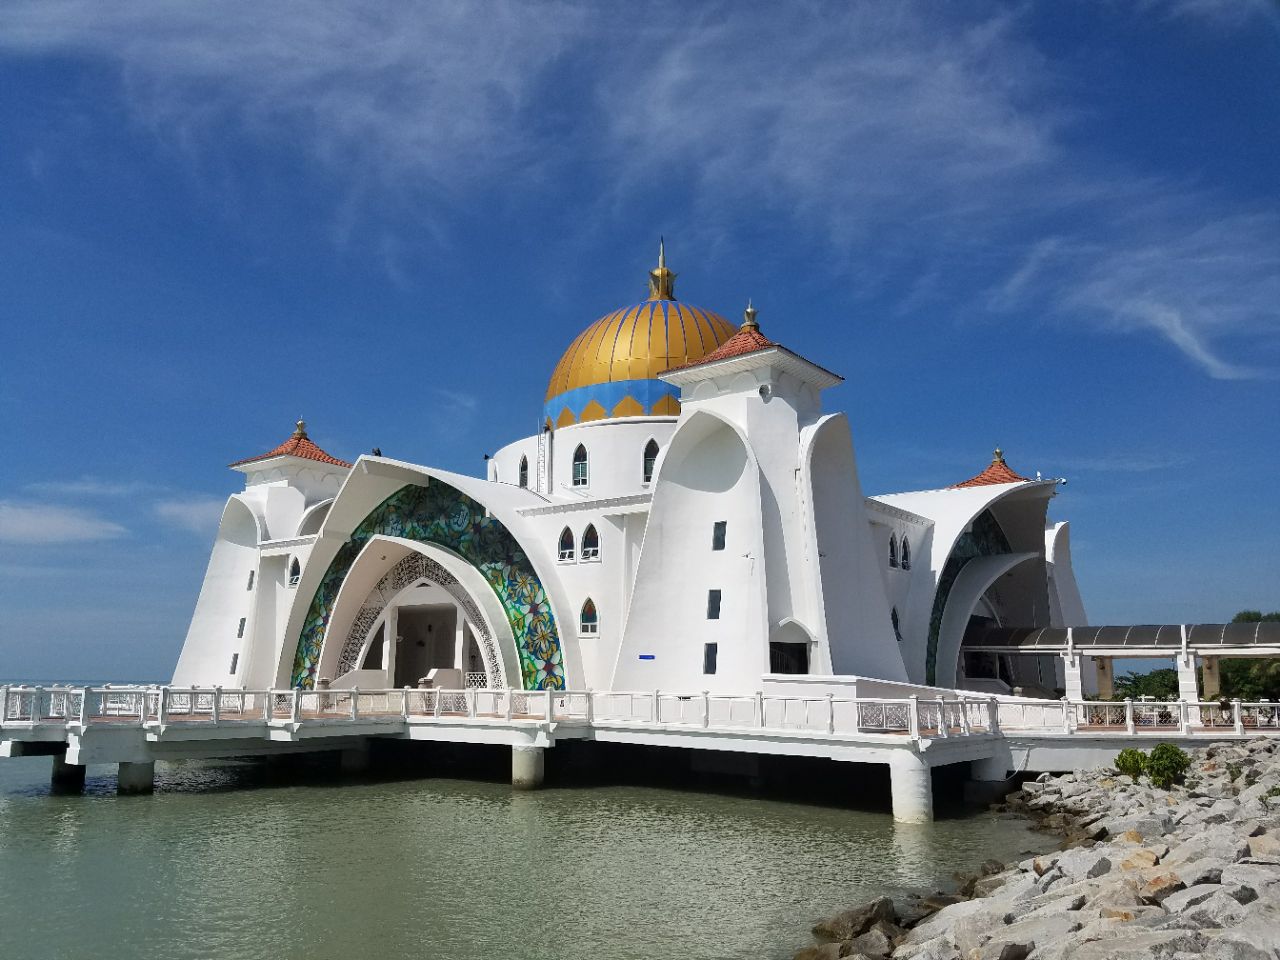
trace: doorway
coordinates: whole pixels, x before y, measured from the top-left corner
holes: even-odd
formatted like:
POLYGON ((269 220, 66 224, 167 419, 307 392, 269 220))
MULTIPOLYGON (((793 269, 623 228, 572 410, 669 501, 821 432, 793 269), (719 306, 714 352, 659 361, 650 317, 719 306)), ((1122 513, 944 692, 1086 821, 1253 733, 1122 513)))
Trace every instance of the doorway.
POLYGON ((402 607, 397 610, 397 651, 394 683, 395 687, 414 686, 434 668, 449 668, 457 666, 454 662, 458 616, 457 608, 450 604, 402 607))

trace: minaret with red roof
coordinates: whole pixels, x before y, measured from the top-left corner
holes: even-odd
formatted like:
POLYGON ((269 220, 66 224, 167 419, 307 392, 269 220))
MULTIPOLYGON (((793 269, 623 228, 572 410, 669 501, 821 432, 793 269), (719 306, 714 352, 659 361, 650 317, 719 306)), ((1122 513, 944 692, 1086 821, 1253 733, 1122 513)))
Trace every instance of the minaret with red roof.
POLYGON ((301 488, 309 501, 320 495, 333 496, 353 465, 326 452, 308 437, 305 420, 299 419, 291 436, 284 442, 265 453, 230 463, 230 468, 246 475, 246 487, 275 483, 282 483, 301 488))

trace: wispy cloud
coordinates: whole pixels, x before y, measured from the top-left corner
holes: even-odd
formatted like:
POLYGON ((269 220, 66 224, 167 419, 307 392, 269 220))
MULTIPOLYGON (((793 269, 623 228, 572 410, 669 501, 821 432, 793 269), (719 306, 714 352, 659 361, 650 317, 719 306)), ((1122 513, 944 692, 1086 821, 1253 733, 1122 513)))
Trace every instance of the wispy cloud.
MULTIPOLYGON (((148 0, 103 5, 91 0, 12 0, 0 8, 0 49, 27 54, 73 54, 116 65, 133 115, 200 164, 214 163, 227 129, 298 152, 337 183, 333 235, 345 244, 368 209, 406 211, 431 234, 480 186, 541 187, 570 170, 605 169, 609 176, 575 214, 603 229, 663 187, 681 227, 707 249, 731 248, 743 219, 780 222, 826 251, 825 264, 871 297, 892 283, 905 311, 1016 314, 1121 334, 1159 337, 1211 378, 1236 379, 1270 375, 1237 359, 1278 341, 1280 227, 1267 197, 1253 205, 1201 186, 1162 182, 1100 154, 1082 130, 1088 106, 1034 39, 1025 7, 986 15, 924 2, 794 5, 639 6, 633 29, 621 30, 610 7, 508 3, 264 5, 246 0, 173 4, 148 0)), ((1145 8, 1166 21, 1196 18, 1239 29, 1266 7, 1260 0, 1151 0, 1145 8)), ((396 283, 412 283, 410 256, 384 223, 369 245, 396 283)), ((565 197, 577 197, 574 182, 555 184, 565 197)))
POLYGON ((176 498, 163 500, 154 504, 153 511, 157 519, 170 526, 197 534, 212 535, 217 529, 226 502, 225 498, 198 495, 186 498, 176 498))
POLYGON ((149 493, 159 489, 158 485, 141 481, 112 481, 87 476, 79 479, 62 481, 45 481, 29 484, 24 488, 27 492, 44 496, 68 496, 102 498, 128 497, 149 493))
POLYGON ((127 532, 125 527, 87 510, 70 507, 28 503, 6 500, 0 502, 0 543, 31 545, 47 545, 106 540, 124 536, 127 532))

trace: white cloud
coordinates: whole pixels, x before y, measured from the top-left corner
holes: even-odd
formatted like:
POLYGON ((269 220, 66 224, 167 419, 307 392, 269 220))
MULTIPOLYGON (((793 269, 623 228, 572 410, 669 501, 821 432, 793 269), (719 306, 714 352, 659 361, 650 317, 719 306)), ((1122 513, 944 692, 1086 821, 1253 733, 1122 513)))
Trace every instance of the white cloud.
POLYGON ((136 496, 157 490, 157 485, 139 481, 109 481, 87 476, 76 480, 60 481, 43 481, 29 484, 23 489, 35 494, 55 496, 71 496, 111 498, 136 496))
MULTIPOLYGON (((1023 7, 982 17, 953 6, 916 2, 817 5, 632 6, 626 30, 612 7, 491 2, 316 4, 140 0, 103 5, 95 0, 13 0, 0 7, 0 49, 28 55, 78 55, 116 65, 133 114, 192 159, 193 166, 216 165, 228 129, 294 151, 335 179, 334 236, 344 243, 372 211, 405 213, 435 239, 446 237, 441 214, 456 213, 476 188, 557 190, 575 205, 575 236, 612 228, 661 191, 686 243, 733 252, 743 219, 775 224, 822 247, 827 265, 870 297, 892 280, 904 312, 969 314, 985 309, 1163 339, 1211 377, 1229 379, 1268 375, 1233 358, 1276 343, 1280 236, 1270 197, 1249 203, 1152 178, 1099 155, 1097 139, 1078 135, 1089 118, 1080 83, 1035 45, 1023 7), (584 169, 607 171, 604 199, 553 178, 584 169)), ((1266 6, 1255 0, 1150 0, 1137 16, 1243 25, 1266 6)), ((369 244, 396 283, 412 283, 412 249, 383 226, 369 244)), ((1098 6, 1099 15, 1129 15, 1124 5, 1098 6)))
POLYGON ((168 525, 194 533, 211 535, 216 531, 226 504, 225 498, 220 498, 198 495, 185 498, 176 498, 164 500, 154 504, 153 511, 157 518, 168 525))
POLYGON ((50 505, 25 503, 6 500, 0 502, 0 543, 31 545, 44 545, 107 540, 125 535, 128 531, 121 525, 83 509, 50 505))

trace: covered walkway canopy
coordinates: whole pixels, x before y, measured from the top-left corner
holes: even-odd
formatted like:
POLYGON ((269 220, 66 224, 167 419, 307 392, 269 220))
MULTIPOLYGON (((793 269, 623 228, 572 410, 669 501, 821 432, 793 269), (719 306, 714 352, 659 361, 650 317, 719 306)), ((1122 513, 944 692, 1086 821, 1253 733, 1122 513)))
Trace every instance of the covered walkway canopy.
POLYGON ((975 627, 966 632, 962 648, 966 652, 986 652, 1006 654, 1058 654, 1081 653, 1093 656, 1147 657, 1156 656, 1174 656, 1184 652, 1206 656, 1280 656, 1280 622, 1255 622, 1250 623, 1163 625, 1099 626, 1059 628, 1021 628, 975 627))

